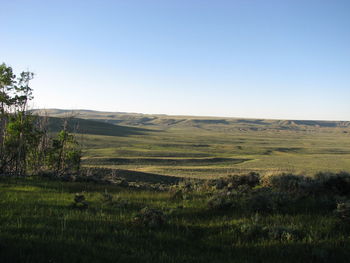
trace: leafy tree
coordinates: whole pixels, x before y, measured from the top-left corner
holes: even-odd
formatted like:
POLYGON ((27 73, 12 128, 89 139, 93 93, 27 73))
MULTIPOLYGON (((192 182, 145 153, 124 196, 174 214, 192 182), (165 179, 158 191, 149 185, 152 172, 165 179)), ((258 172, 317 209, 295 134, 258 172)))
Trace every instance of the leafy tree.
POLYGON ((68 133, 65 124, 63 130, 54 138, 50 138, 47 127, 48 123, 46 118, 41 118, 32 115, 28 109, 29 102, 33 99, 32 90, 29 85, 34 76, 32 72, 22 72, 17 79, 13 72, 12 68, 7 66, 4 63, 0 65, 0 115, 1 119, 0 124, 0 174, 26 175, 29 172, 37 172, 46 168, 53 169, 59 175, 67 173, 78 172, 80 167, 81 151, 78 144, 73 135, 68 133))
POLYGON ((4 156, 5 154, 4 150, 5 146, 6 127, 8 119, 9 108, 12 103, 12 99, 10 95, 14 85, 15 81, 15 76, 11 67, 7 67, 4 63, 0 65, 0 123, 0 171, 1 173, 5 164, 4 156))
POLYGON ((68 133, 66 129, 64 129, 58 133, 57 137, 52 140, 52 146, 49 153, 48 158, 48 163, 51 168, 55 171, 57 175, 62 175, 70 173, 76 173, 80 170, 81 151, 78 142, 72 134, 68 133))

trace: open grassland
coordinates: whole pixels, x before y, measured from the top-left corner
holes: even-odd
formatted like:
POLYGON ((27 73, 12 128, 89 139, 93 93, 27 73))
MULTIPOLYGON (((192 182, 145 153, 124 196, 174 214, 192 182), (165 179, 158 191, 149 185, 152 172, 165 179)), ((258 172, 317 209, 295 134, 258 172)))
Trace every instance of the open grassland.
POLYGON ((86 183, 53 181, 41 178, 0 178, 0 262, 9 262, 156 262, 281 262, 347 262, 350 256, 349 225, 338 220, 327 204, 327 200, 303 198, 292 205, 284 205, 273 212, 261 205, 256 207, 262 211, 257 213, 245 205, 243 210, 233 206, 220 211, 207 205, 212 195, 204 190, 198 191, 194 189, 176 199, 171 191, 162 191, 140 190, 112 185, 86 183), (161 220, 155 217, 156 222, 136 220, 141 209, 147 208, 162 211, 161 220), (74 195, 82 192, 86 200, 86 206, 74 206, 74 195))
POLYGON ((123 136, 110 136, 87 134, 83 135, 84 155, 84 165, 111 168, 126 169, 172 176, 200 178, 209 178, 257 171, 263 174, 287 172, 310 175, 320 171, 333 171, 350 170, 350 129, 346 127, 336 127, 300 126, 285 128, 284 129, 266 125, 257 131, 250 126, 240 125, 205 124, 198 127, 188 125, 167 127, 163 126, 142 127, 142 133, 123 136))

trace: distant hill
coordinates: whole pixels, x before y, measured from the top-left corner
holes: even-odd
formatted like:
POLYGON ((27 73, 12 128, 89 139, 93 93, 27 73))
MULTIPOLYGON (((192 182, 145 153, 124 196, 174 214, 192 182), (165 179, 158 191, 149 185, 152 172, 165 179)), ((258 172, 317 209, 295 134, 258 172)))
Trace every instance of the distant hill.
MULTIPOLYGON (((73 132, 85 134, 101 135, 112 136, 120 136, 139 135, 144 134, 150 130, 145 129, 141 128, 116 125, 114 125, 109 123, 105 123, 100 121, 95 121, 86 119, 72 118, 68 118, 67 122, 70 132, 73 132)), ((64 118, 54 117, 49 117, 49 132, 58 132, 63 128, 65 120, 64 118)))
POLYGON ((91 121, 93 122, 85 122, 81 121, 80 125, 91 131, 86 133, 92 132, 96 134, 104 130, 103 133, 118 134, 135 134, 145 132, 145 128, 157 129, 158 128, 164 129, 171 128, 182 128, 186 127, 190 128, 211 129, 226 129, 254 130, 264 130, 268 129, 289 130, 302 130, 322 128, 350 128, 350 121, 335 121, 289 120, 250 119, 218 117, 186 116, 174 116, 158 114, 146 114, 118 112, 105 112, 89 110, 73 110, 49 109, 44 112, 41 110, 33 110, 33 112, 41 115, 46 114, 51 117, 61 118, 63 117, 72 116, 76 119, 82 119, 91 121), (144 128, 142 129, 135 129, 136 126, 144 128), (100 122, 105 123, 101 126, 100 122))

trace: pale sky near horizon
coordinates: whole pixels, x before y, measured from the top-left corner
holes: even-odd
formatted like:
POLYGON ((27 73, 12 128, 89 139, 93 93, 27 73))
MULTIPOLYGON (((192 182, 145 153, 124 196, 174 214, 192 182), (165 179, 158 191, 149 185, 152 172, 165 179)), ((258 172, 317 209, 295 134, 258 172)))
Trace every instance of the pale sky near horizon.
POLYGON ((23 70, 33 71, 36 75, 31 85, 34 90, 35 102, 34 107, 169 114, 265 118, 298 119, 350 120, 350 1, 346 0, 202 0, 74 0, 25 0, 0 0, 0 16, 2 24, 0 28, 0 61, 12 66, 16 72, 23 70))

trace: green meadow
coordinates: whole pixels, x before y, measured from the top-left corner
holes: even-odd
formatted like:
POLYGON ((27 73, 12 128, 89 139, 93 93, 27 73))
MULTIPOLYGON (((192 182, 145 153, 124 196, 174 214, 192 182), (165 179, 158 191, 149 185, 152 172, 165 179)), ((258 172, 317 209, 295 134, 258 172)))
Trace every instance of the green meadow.
POLYGON ((207 206, 212 194, 204 189, 187 191, 187 197, 175 198, 171 191, 155 191, 101 184, 76 182, 63 182, 34 177, 26 179, 0 178, 0 262, 170 262, 347 262, 350 255, 349 225, 338 219, 328 204, 329 199, 303 199, 288 205, 284 204, 276 210, 271 210, 262 203, 249 209, 249 205, 242 208, 228 207, 213 207, 207 206), (161 219, 152 224, 135 220, 140 212, 146 208, 161 212, 161 219), (74 197, 76 193, 83 193, 87 206, 74 206, 74 197))
MULTIPOLYGON (((79 126, 80 136, 84 151, 84 166, 132 170, 156 174, 205 179, 244 173, 254 171, 265 174, 288 172, 300 174, 311 175, 321 171, 328 171, 335 172, 345 170, 350 170, 350 122, 294 121, 270 120, 259 120, 224 118, 214 118, 179 116, 105 113, 101 112, 81 111, 72 114, 85 119, 74 121, 75 126, 79 126)), ((60 110, 50 110, 49 115, 59 117, 67 116, 67 112, 60 110)))

